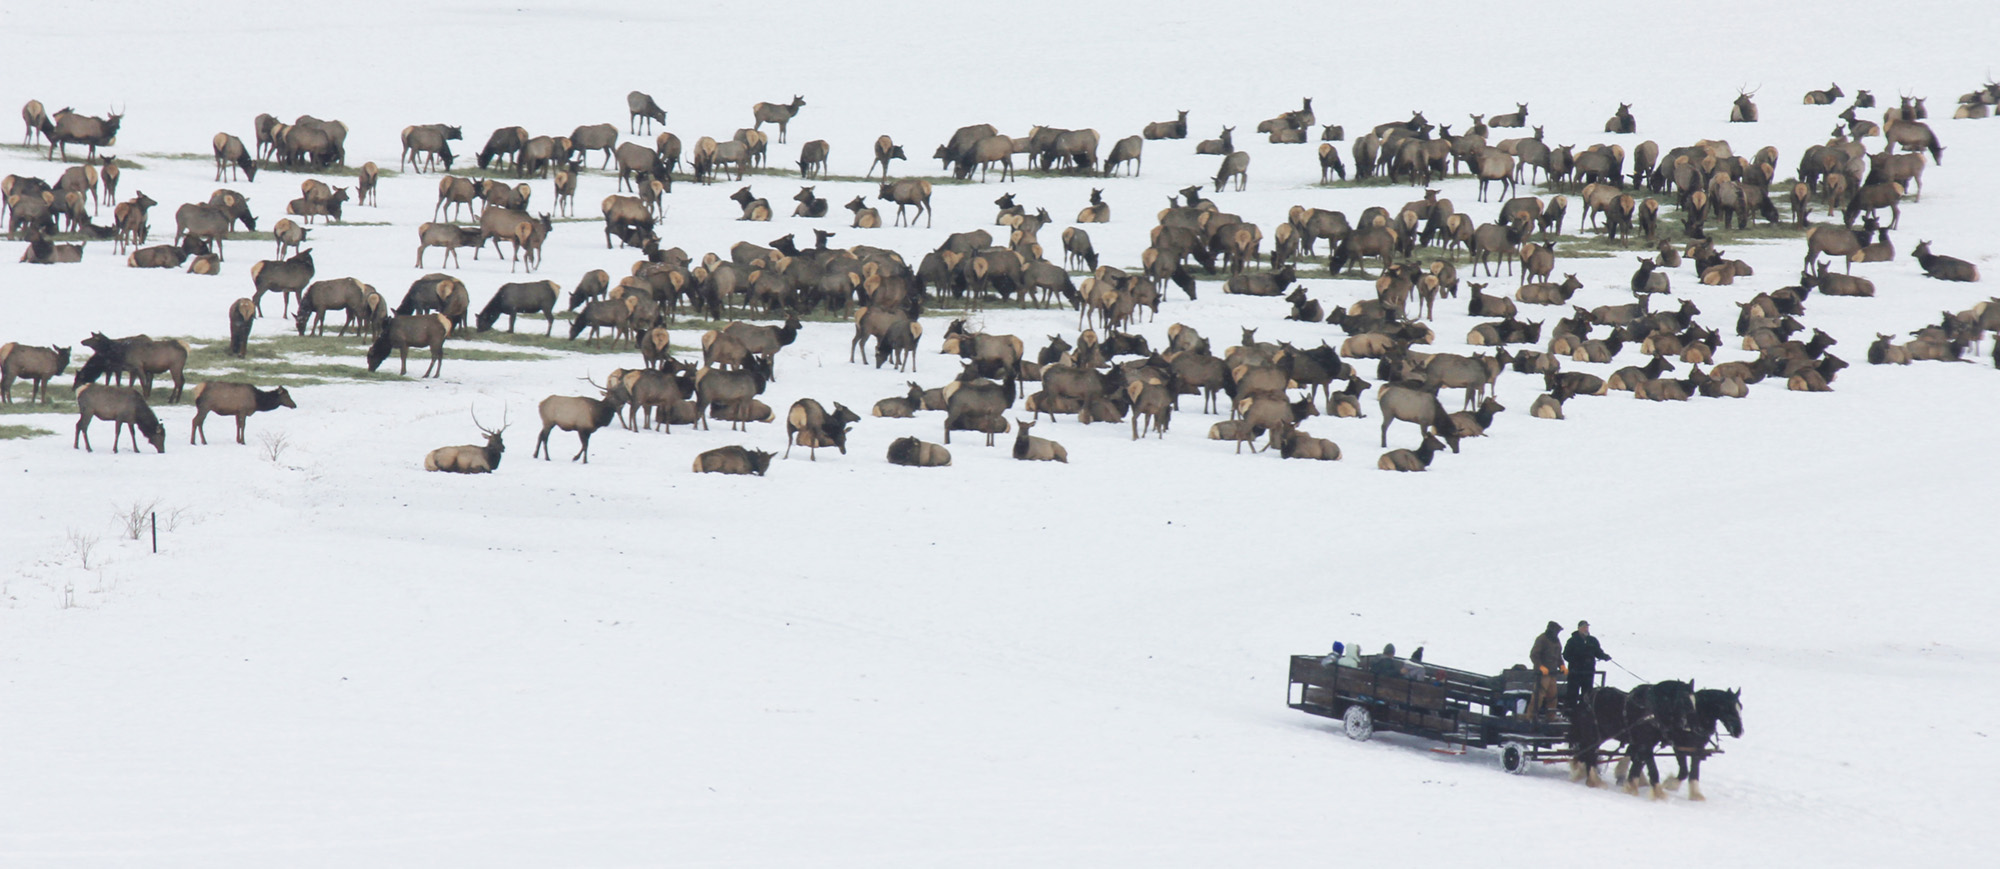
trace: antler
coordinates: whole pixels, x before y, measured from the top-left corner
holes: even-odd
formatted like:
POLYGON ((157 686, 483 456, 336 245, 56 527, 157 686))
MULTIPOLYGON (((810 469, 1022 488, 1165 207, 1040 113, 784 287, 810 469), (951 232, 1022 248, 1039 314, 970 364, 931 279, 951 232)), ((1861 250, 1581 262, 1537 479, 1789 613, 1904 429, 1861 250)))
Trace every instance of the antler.
POLYGON ((596 382, 587 374, 587 375, 581 378, 594 387, 601 391, 608 392, 608 387, 596 382))
POLYGON ((476 427, 483 434, 490 436, 496 433, 484 426, 478 419, 476 411, 476 404, 471 406, 471 414, 476 427))

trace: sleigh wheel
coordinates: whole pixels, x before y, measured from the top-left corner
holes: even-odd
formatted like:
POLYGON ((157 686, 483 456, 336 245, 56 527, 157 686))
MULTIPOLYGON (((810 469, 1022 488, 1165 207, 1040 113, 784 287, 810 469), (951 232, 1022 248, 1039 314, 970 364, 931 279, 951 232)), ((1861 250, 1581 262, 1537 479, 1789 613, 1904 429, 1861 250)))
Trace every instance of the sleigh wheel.
POLYGON ((1500 761, 1504 771, 1514 774, 1523 774, 1529 766, 1531 760, 1528 747, 1524 744, 1516 741, 1509 741, 1502 746, 1500 752, 1500 761))
POLYGON ((1359 741, 1364 741, 1370 738, 1373 732, 1372 714, 1366 707, 1357 704, 1349 706, 1343 718, 1344 730, 1349 738, 1359 741))

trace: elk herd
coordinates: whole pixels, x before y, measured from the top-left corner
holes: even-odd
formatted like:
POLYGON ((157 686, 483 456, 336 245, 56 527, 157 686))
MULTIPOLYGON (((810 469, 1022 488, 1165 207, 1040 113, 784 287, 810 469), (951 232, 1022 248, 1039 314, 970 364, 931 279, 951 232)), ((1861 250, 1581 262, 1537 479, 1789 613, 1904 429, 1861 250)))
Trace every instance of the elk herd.
MULTIPOLYGON (((318 275, 307 237, 352 205, 373 206, 382 169, 370 162, 352 170, 352 187, 308 177, 272 229, 276 253, 247 268, 254 293, 229 305, 230 353, 243 357, 267 292, 301 335, 323 336, 330 313, 367 340, 366 369, 427 349, 424 377, 441 377, 448 341, 526 315, 571 319, 567 339, 636 349, 638 366, 585 378, 595 393, 543 399, 534 458, 550 458, 554 429, 578 435, 574 461, 588 464, 591 435, 609 427, 670 433, 673 426, 785 424, 783 455, 732 445, 699 454, 695 472, 761 475, 796 448, 845 452, 860 415, 839 402, 800 398, 781 414, 761 400, 782 367, 780 358, 813 316, 851 320, 850 362, 916 378, 925 353, 956 358, 948 381, 874 401, 878 420, 941 414, 940 444, 902 436, 888 445, 888 462, 911 467, 950 466, 952 433, 1014 437, 1015 460, 1069 462, 1065 446, 1029 430, 1059 417, 1129 425, 1130 440, 1166 438, 1183 397, 1200 397, 1209 439, 1298 459, 1341 460, 1341 446, 1304 431, 1310 417, 1379 418, 1379 469, 1418 472, 1503 423, 1494 386, 1509 371, 1538 385, 1528 416, 1560 421, 1574 399, 1623 391, 1650 402, 1745 396, 1768 377, 1794 391, 1827 392, 1846 363, 1828 351, 1838 342, 1804 322, 1810 295, 1872 297, 1876 287, 1852 266, 1893 260, 1901 204, 1944 153, 1919 98, 1905 97, 1876 123, 1859 117, 1875 98, 1859 90, 1826 141, 1804 150, 1789 181, 1775 146, 1740 154, 1728 142, 1559 144, 1520 102, 1509 112, 1473 115, 1461 134, 1421 113, 1356 130, 1319 122, 1311 99, 1255 125, 1272 145, 1317 141, 1322 183, 1413 184, 1422 198, 1347 213, 1300 203, 1276 226, 1261 226, 1189 185, 1153 216, 1147 246, 1123 267, 1103 263, 1084 226, 1113 220, 1103 187, 1059 233, 1063 262, 1044 258, 1049 212, 1002 194, 992 228, 969 228, 913 255, 864 244, 836 247, 824 229, 803 249, 792 235, 694 256, 663 239, 663 217, 677 172, 704 189, 725 172, 735 183, 767 164, 770 124, 782 145, 807 100, 755 103, 750 128, 684 145, 673 131, 621 144, 615 124, 581 125, 562 137, 498 127, 471 160, 480 172, 453 176, 462 127, 438 123, 404 127, 396 172, 440 172, 432 221, 418 227, 417 268, 438 247, 438 268, 462 268, 460 249, 511 246, 510 270, 537 271, 556 215, 571 215, 580 175, 616 171, 618 189, 600 202, 606 246, 640 251, 627 276, 591 269, 568 292, 551 280, 503 283, 479 309, 463 279, 439 272, 417 279, 394 307, 368 282, 318 275), (1317 344, 1260 341, 1249 327, 1228 347, 1176 322, 1156 347, 1134 327, 1155 320, 1171 289, 1196 299, 1200 279, 1216 279, 1223 294, 1281 298, 1290 320, 1332 327, 1317 344), (1725 287, 1756 272, 1720 245, 1758 225, 1805 236, 1799 281, 1737 301, 1734 334, 1751 359, 1717 361, 1725 339, 1690 299, 1668 304, 1675 283, 1725 287), (1562 267, 1568 258, 1631 249, 1630 303, 1584 307, 1571 301, 1587 285, 1562 267), (1000 305, 1075 310, 1076 329, 1035 340, 981 331, 976 313, 1000 305), (1431 350, 1440 298, 1476 319, 1461 354, 1431 350), (1322 255, 1325 278, 1360 277, 1374 292, 1357 300, 1315 299, 1302 282, 1322 255), (940 306, 968 311, 925 349, 925 312, 940 306), (1435 184, 1476 179, 1478 204, 1460 212, 1435 184), (1388 449, 1394 423, 1415 425, 1415 447, 1388 449), (555 200, 539 212, 528 178, 550 180, 555 200), (1625 364, 1602 377, 1563 363, 1625 364)), ((51 159, 74 143, 89 154, 53 183, 11 174, 3 181, 8 235, 29 242, 23 263, 79 262, 88 239, 110 239, 131 266, 219 274, 227 237, 258 228, 246 196, 226 188, 175 209, 173 243, 149 246, 151 198, 115 199, 120 166, 97 149, 114 145, 123 113, 95 119, 30 101, 23 111, 28 140, 45 139, 51 159)), ((1013 181, 1023 172, 1139 176, 1144 143, 1187 139, 1188 110, 1110 144, 1095 130, 1034 126, 1015 138, 988 124, 963 125, 933 152, 951 183, 1013 181)), ((81 342, 94 353, 75 377, 78 444, 89 450, 88 422, 108 420, 164 452, 163 426, 148 403, 156 374, 170 374, 178 402, 190 347, 185 341, 94 335, 81 342)), ((216 183, 274 170, 328 173, 347 164, 347 125, 304 115, 287 124, 266 113, 254 119, 252 145, 225 131, 212 138, 216 183)), ((1943 316, 1902 343, 1879 333, 1868 363, 1957 360, 2000 324, 2000 300, 1943 316)), ((193 444, 210 412, 235 417, 240 445, 248 415, 297 406, 288 391, 213 380, 194 389, 193 444)), ((892 225, 933 224, 932 179, 889 176, 904 147, 881 135, 864 181, 882 170, 876 200, 897 206, 892 225)), ((71 347, 0 345, 0 400, 26 379, 32 403, 70 366, 71 347)), ((486 474, 500 467, 506 414, 481 444, 440 448, 423 459, 426 470, 486 474)), ((1190 151, 1219 158, 1210 193, 1247 189, 1250 159, 1226 124, 1190 151)), ((1977 282, 1978 267, 1919 244, 1910 252, 1929 278, 1977 282)), ((666 125, 668 114, 650 94, 628 94, 628 135, 666 125)), ((830 143, 813 139, 799 148, 800 179, 828 179, 830 143)), ((746 184, 729 196, 744 222, 772 221, 775 207, 746 184)), ((1960 98, 1956 118, 1986 118, 2000 93, 1990 82, 1960 98)), ((833 210, 814 185, 800 189, 792 216, 820 220, 833 210)), ((1611 137, 1637 137, 1633 105, 1621 102, 1602 130, 1611 137)), ((884 227, 881 211, 855 196, 849 230, 884 227)), ((1740 89, 1727 120, 1758 123, 1754 89, 1740 89)), ((1805 106, 1831 106, 1848 97, 1837 84, 1805 94, 1805 106)))

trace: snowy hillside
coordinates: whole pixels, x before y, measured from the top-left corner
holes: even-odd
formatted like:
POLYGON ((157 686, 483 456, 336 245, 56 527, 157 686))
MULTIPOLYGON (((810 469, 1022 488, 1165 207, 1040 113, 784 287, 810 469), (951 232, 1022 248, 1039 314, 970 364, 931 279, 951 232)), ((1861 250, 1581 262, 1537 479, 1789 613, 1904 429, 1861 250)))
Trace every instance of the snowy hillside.
MULTIPOLYGON (((1561 3, 1497 13, 1473 2, 1356 10, 1309 3, 1010 4, 989 9, 894 1, 835 11, 822 4, 349 4, 316 12, 226 0, 203 5, 115 2, 0 7, 0 26, 57 59, 0 73, 0 102, 123 111, 121 200, 143 190, 163 241, 179 204, 238 189, 268 231, 307 174, 276 171, 218 184, 207 145, 218 130, 250 140, 258 112, 346 121, 349 160, 393 167, 405 125, 461 124, 468 156, 500 125, 559 135, 581 124, 626 124, 625 92, 654 94, 684 141, 749 127, 753 102, 806 98, 769 165, 789 170, 805 141, 830 142, 829 218, 790 218, 795 176, 746 177, 781 217, 739 223, 733 182, 675 184, 660 234, 696 256, 820 229, 917 260, 953 232, 993 226, 1001 193, 1053 214, 1046 246, 1101 187, 1114 219, 1088 228, 1107 264, 1134 267, 1167 197, 1216 173, 1193 145, 1229 125, 1252 160, 1245 192, 1204 193, 1271 233, 1295 204, 1357 213, 1422 197, 1414 186, 1318 186, 1317 144, 1269 145, 1253 127, 1307 98, 1350 136, 1416 111, 1455 128, 1525 101, 1550 142, 1775 145, 1783 180, 1844 106, 1801 106, 1810 87, 1924 95, 1947 155, 1902 208, 1895 261, 1855 265, 1876 298, 1809 297, 1806 317, 1850 364, 1828 393, 1795 393, 1768 379, 1742 400, 1636 401, 1627 393, 1571 398, 1563 422, 1529 418, 1541 378, 1503 373, 1494 428, 1418 475, 1379 472, 1380 419, 1308 419, 1303 428, 1342 447, 1340 463, 1292 462, 1204 437, 1218 417, 1185 399, 1166 437, 1133 442, 1128 425, 1039 424, 1070 462, 1029 464, 957 432, 951 467, 918 471, 882 460, 894 438, 941 440, 941 414, 866 419, 870 404, 958 373, 936 343, 957 310, 932 311, 914 375, 847 362, 852 324, 818 316, 782 354, 765 402, 840 401, 864 414, 844 455, 779 459, 764 478, 690 474, 694 455, 728 443, 783 451, 783 425, 597 434, 588 465, 569 462, 576 435, 555 432, 552 463, 533 459, 537 404, 640 357, 556 340, 474 338, 449 342, 443 378, 367 377, 354 341, 297 338, 267 298, 253 373, 284 373, 299 407, 252 416, 245 447, 221 418, 189 447, 190 404, 156 400, 168 448, 112 455, 100 421, 92 454, 70 448, 74 402, 0 415, 0 866, 1277 866, 1418 859, 1563 866, 1588 853, 1634 866, 1959 864, 1991 849, 1980 786, 2000 772, 1986 667, 2000 663, 1987 544, 2000 465, 1988 457, 2000 411, 1991 337, 1969 364, 1866 365, 1866 348, 1994 295, 2000 121, 1948 120, 1955 97, 1984 81, 2000 24, 1965 4, 1905 2, 1894 48, 1857 51, 1879 4, 1739 4, 1727 15, 1561 3), (1650 801, 1571 783, 1560 766, 1509 777, 1489 751, 1449 757, 1395 734, 1360 743, 1285 705, 1287 657, 1346 642, 1426 648, 1429 661, 1489 673, 1522 661, 1543 623, 1584 618, 1616 659, 1611 684, 1675 678, 1744 690, 1745 734, 1705 767, 1706 803, 1650 801), (885 132, 910 153, 897 176, 943 176, 930 153, 960 125, 1095 127, 1109 143, 1188 110, 1188 140, 1146 142, 1143 175, 937 185, 934 226, 850 230, 842 203, 878 189, 854 179, 885 132), (425 474, 426 451, 477 439, 471 415, 509 422, 505 463, 490 477, 425 474), (1981 266, 1986 284, 1932 282, 1907 254, 1920 240, 1981 266), (158 554, 122 518, 148 504, 159 514, 158 554), (1757 90, 1761 123, 1725 123, 1738 90, 1757 90), (1633 103, 1638 135, 1598 133, 1619 102, 1633 103)), ((184 337, 197 347, 190 383, 231 375, 224 313, 272 242, 231 240, 220 277, 130 268, 102 242, 75 265, 0 264, 0 343, 74 345, 92 332, 184 337)), ((321 277, 355 276, 395 300, 422 273, 411 256, 438 178, 408 171, 309 239, 321 277)), ((1253 327, 1259 340, 1340 344, 1338 327, 1286 320, 1283 300, 1225 295, 1217 276, 1132 329, 1162 347, 1170 323, 1193 325, 1222 348, 1253 327)), ((1712 288, 1683 265, 1672 284, 1725 339, 1716 361, 1752 359, 1732 334, 1738 302, 1797 282, 1800 239, 1728 244, 1757 274, 1712 288)), ((591 268, 627 275, 637 252, 605 249, 597 209, 617 178, 589 172, 537 275, 570 287, 591 268)), ((1593 247, 1556 265, 1584 281, 1579 306, 1620 304, 1639 254, 1593 247)), ((973 324, 1039 347, 1078 332, 1074 310, 989 308, 973 324)), ((1439 302, 1434 351, 1471 353, 1464 297, 1439 302)), ((514 274, 489 254, 454 269, 479 305, 514 274)), ((1373 297, 1370 282, 1306 277, 1307 291, 1330 306, 1373 297)), ((1461 175, 1434 185, 1482 223, 1495 211, 1461 175)), ((39 150, 6 147, 0 174, 58 176, 39 150)), ((1633 347, 1611 364, 1562 363, 1601 376, 1646 361, 1633 347)), ((698 330, 675 326, 680 358, 698 358, 698 330)), ((551 211, 550 181, 534 179, 534 212, 551 211)), ((1387 446, 1416 447, 1412 425, 1396 424, 1387 446)))

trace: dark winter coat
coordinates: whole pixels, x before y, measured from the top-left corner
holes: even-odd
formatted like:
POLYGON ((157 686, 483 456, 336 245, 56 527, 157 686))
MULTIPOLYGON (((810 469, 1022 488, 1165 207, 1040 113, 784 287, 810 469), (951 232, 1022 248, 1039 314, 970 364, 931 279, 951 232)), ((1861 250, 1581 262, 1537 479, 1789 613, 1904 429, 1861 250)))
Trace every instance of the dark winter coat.
POLYGON ((1573 676, 1579 674, 1587 675, 1594 673, 1597 660, 1610 660, 1610 656, 1603 652, 1597 638, 1586 633, 1578 632, 1572 634, 1563 651, 1563 656, 1571 669, 1573 676))
POLYGON ((1531 664, 1540 670, 1550 674, 1558 673, 1563 667, 1562 646, 1558 637, 1561 627, 1552 621, 1547 630, 1536 638, 1531 651, 1531 664))

